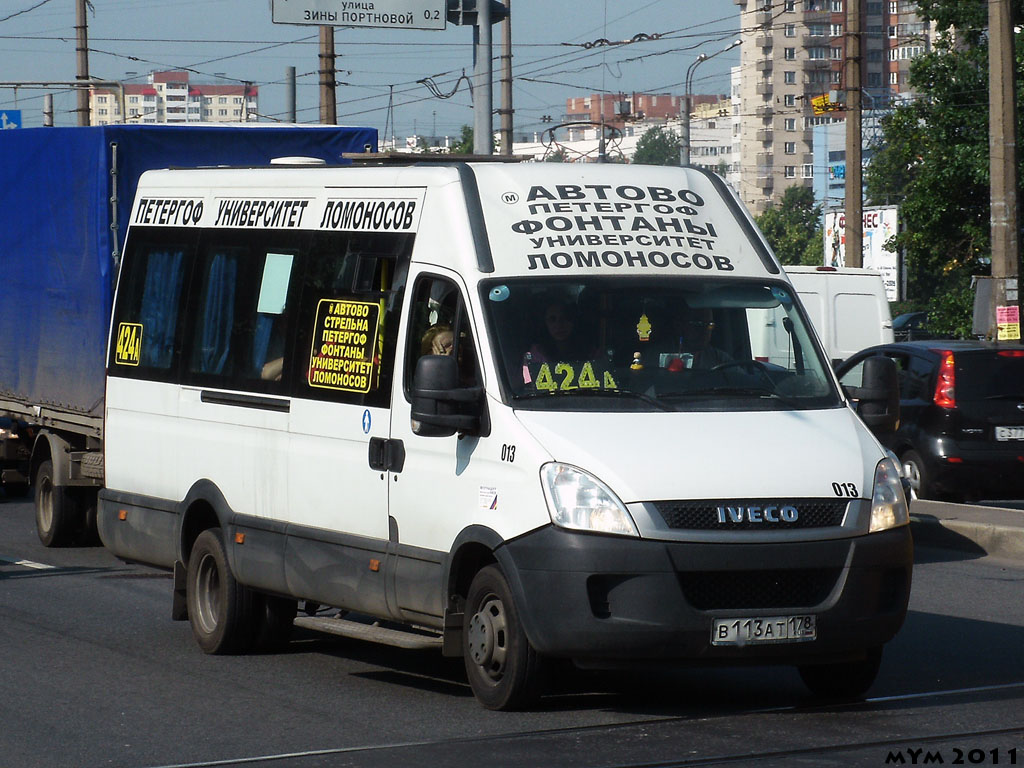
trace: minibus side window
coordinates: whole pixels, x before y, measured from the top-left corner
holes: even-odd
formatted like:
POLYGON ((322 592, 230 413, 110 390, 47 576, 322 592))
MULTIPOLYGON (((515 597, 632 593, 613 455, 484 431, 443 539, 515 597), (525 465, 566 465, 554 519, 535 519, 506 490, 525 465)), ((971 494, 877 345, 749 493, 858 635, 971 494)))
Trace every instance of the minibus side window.
POLYGON ((299 238, 297 233, 268 240, 265 233, 225 231, 205 234, 190 310, 192 326, 188 335, 191 343, 186 359, 186 380, 194 384, 271 393, 283 393, 287 387, 288 324, 291 304, 296 302, 299 238))
POLYGON ((377 407, 389 407, 395 355, 398 320, 403 288, 413 241, 412 235, 384 233, 315 232, 301 280, 294 361, 292 365, 292 394, 298 397, 377 407))
POLYGON ((138 245, 131 245, 125 258, 113 328, 109 371, 114 375, 150 378, 156 380, 172 380, 176 364, 175 354, 180 342, 179 318, 181 314, 185 279, 192 257, 192 246, 187 237, 180 241, 163 238, 158 242, 147 240, 140 233, 138 245))
POLYGON ((405 371, 405 389, 407 396, 411 398, 413 376, 418 359, 424 355, 432 354, 455 355, 459 364, 459 373, 462 386, 477 386, 480 382, 476 353, 471 326, 465 304, 458 288, 452 281, 438 277, 429 276, 420 278, 416 285, 411 311, 405 371))

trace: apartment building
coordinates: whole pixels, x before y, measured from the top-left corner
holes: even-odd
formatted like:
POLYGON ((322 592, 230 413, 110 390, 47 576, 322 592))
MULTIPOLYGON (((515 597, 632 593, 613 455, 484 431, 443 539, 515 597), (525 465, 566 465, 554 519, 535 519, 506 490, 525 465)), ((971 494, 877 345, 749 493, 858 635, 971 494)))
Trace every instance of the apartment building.
POLYGON ((163 71, 150 73, 144 84, 125 83, 120 88, 106 87, 91 89, 89 101, 91 126, 126 122, 174 124, 256 121, 258 115, 258 86, 246 84, 210 84, 193 82, 186 71, 163 71))
MULTIPOLYGON (((790 185, 814 186, 815 175, 829 172, 828 167, 815 167, 814 128, 846 120, 843 112, 846 0, 733 0, 740 10, 741 50, 739 101, 740 197, 755 214, 765 211, 790 185)), ((862 22, 862 89, 864 110, 884 110, 895 97, 908 91, 907 76, 911 59, 929 49, 935 31, 920 21, 915 1, 903 0, 861 0, 862 22)))

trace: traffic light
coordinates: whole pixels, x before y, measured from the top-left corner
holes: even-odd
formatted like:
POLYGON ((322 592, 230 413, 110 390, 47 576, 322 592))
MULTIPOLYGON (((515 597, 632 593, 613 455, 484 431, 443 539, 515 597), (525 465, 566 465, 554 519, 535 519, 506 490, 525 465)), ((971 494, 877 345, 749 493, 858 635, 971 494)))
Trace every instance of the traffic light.
MULTIPOLYGON (((477 0, 447 0, 447 20, 451 23, 457 25, 475 25, 477 18, 477 0)), ((496 23, 505 19, 508 15, 507 9, 503 3, 498 0, 490 0, 491 23, 496 23)))

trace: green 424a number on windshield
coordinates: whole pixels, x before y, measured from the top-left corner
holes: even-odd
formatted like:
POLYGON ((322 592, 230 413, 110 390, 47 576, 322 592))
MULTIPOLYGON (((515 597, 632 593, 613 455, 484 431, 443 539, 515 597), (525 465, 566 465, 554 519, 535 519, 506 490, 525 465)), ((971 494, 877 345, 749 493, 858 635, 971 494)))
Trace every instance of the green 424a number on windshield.
POLYGON ((609 371, 602 371, 600 381, 592 363, 588 361, 583 363, 578 375, 575 367, 567 363, 557 363, 554 367, 554 373, 548 363, 543 363, 540 368, 535 383, 535 389, 549 391, 570 391, 578 389, 618 389, 617 384, 609 371), (556 376, 561 379, 556 382, 556 376))

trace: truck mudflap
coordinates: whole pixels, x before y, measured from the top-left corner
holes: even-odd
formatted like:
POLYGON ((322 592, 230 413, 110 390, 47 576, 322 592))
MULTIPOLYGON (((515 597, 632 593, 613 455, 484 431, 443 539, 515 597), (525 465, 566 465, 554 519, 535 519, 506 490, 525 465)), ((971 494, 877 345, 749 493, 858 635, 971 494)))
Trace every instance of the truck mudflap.
POLYGON ((577 533, 548 526, 508 543, 501 558, 513 587, 530 643, 541 653, 583 661, 706 660, 800 663, 843 658, 886 643, 897 633, 905 618, 910 593, 913 549, 909 527, 843 539, 794 543, 720 544, 655 541, 577 533), (788 638, 773 630, 768 638, 740 635, 742 623, 759 619, 787 623, 788 638), (732 625, 732 634, 720 627, 732 625))

